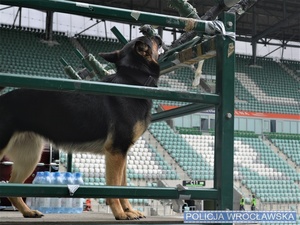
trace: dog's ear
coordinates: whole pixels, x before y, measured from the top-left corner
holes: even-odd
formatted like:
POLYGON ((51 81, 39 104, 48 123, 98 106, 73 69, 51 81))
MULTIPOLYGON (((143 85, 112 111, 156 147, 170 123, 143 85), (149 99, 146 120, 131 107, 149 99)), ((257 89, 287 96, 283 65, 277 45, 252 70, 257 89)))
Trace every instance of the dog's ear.
POLYGON ((120 51, 113 51, 115 52, 107 53, 99 53, 98 55, 105 59, 107 61, 112 63, 116 63, 119 59, 120 51))

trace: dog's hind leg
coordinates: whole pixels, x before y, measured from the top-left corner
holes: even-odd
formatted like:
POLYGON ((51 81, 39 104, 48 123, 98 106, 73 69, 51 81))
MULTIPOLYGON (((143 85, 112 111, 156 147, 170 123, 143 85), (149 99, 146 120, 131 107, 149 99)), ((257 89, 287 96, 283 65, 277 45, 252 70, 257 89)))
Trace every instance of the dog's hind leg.
MULTIPOLYGON (((139 211, 133 209, 133 208, 130 203, 128 199, 120 199, 121 204, 124 211, 125 212, 128 214, 132 214, 131 217, 136 218, 145 218, 144 214, 139 211)), ((122 181, 122 186, 127 186, 127 167, 126 164, 123 170, 122 181)))
MULTIPOLYGON (((108 185, 117 186, 121 186, 123 182, 123 173, 125 169, 126 165, 126 155, 120 153, 109 151, 110 152, 107 151, 105 155, 106 161, 106 184, 108 185)), ((139 216, 129 211, 124 211, 119 199, 113 198, 108 198, 107 201, 114 215, 117 220, 130 220, 137 219, 140 217, 139 216)))
MULTIPOLYGON (((12 183, 23 183, 32 173, 40 159, 43 146, 43 141, 41 137, 33 133, 27 132, 22 133, 15 133, 10 140, 4 151, 6 156, 12 161, 14 162, 11 175, 9 182, 12 183)), ((21 197, 9 197, 10 202, 22 213, 24 217, 34 217, 39 218, 43 216, 43 214, 36 210, 31 210, 25 203, 21 197)))

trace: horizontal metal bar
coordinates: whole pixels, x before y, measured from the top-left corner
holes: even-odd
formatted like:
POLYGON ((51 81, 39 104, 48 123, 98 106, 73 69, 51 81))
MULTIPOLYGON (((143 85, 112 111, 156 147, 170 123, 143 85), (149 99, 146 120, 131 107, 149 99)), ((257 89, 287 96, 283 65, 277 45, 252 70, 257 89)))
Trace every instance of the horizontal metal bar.
POLYGON ((0 196, 3 197, 63 197, 86 198, 134 198, 157 199, 178 199, 184 196, 190 196, 191 199, 217 199, 218 191, 215 189, 208 189, 204 188, 198 189, 189 189, 180 191, 176 188, 135 187, 113 186, 80 186, 76 191, 73 196, 70 196, 69 190, 66 185, 48 185, 26 184, 15 184, 5 183, 0 185, 0 196))
POLYGON ((195 30, 203 32, 210 30, 213 26, 209 29, 205 29, 211 21, 206 21, 180 17, 166 15, 146 12, 133 10, 123 9, 79 2, 70 1, 62 0, 19 0, 1 0, 1 4, 17 6, 45 10, 67 13, 85 16, 90 17, 110 20, 120 22, 124 22, 132 24, 148 24, 191 30, 195 30))
POLYGON ((20 87, 24 88, 44 90, 63 91, 73 91, 92 94, 99 94, 121 96, 125 97, 144 98, 178 101, 204 103, 217 105, 219 102, 219 96, 215 94, 206 94, 192 93, 181 91, 168 90, 164 89, 157 88, 128 85, 115 84, 102 82, 84 81, 80 80, 62 79, 55 78, 35 77, 23 75, 19 75, 3 73, 0 73, 0 86, 16 87, 20 87))
POLYGON ((210 109, 214 107, 214 105, 205 104, 193 103, 195 104, 191 104, 173 109, 153 114, 152 115, 152 122, 157 122, 162 121, 168 119, 184 116, 190 114, 204 110, 206 110, 210 109))

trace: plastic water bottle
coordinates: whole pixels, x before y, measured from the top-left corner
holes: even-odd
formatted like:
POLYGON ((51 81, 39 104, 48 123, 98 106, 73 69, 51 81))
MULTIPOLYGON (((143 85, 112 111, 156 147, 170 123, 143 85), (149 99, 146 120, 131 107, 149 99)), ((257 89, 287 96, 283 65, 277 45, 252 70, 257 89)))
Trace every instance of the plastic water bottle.
MULTIPOLYGON (((57 197, 55 197, 50 199, 50 206, 51 208, 50 213, 63 213, 61 202, 62 199, 57 197)), ((55 185, 63 185, 63 180, 62 176, 60 172, 55 172, 52 177, 52 184, 55 185)))
MULTIPOLYGON (((41 197, 43 198, 39 198, 39 203, 40 211, 43 213, 50 213, 51 209, 50 211, 50 198, 48 197, 41 197)), ((43 176, 41 176, 41 180, 40 184, 50 185, 51 183, 51 177, 50 172, 47 171, 43 173, 43 176)))
MULTIPOLYGON (((83 198, 73 198, 73 208, 74 212, 72 213, 82 213, 83 209, 83 198)), ((83 185, 84 183, 81 173, 78 172, 74 174, 74 184, 77 185, 83 185)))
MULTIPOLYGON (((32 198, 31 199, 31 207, 32 209, 40 211, 41 210, 40 207, 40 198, 38 197, 34 197, 32 198)), ((32 183, 35 184, 41 184, 43 182, 44 176, 44 172, 37 172, 35 177, 32 183)))
MULTIPOLYGON (((72 213, 73 211, 73 209, 72 198, 62 198, 62 202, 61 202, 63 213, 72 213)), ((74 179, 72 173, 68 172, 67 171, 64 175, 63 184, 67 185, 70 184, 74 184, 74 179)))

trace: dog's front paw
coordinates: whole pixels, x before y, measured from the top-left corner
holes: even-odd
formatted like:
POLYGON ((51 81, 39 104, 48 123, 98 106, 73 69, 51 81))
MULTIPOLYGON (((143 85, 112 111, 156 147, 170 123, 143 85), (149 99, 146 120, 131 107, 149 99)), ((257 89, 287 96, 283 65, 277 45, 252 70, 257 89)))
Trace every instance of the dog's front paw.
POLYGON ((129 211, 131 210, 126 210, 125 212, 116 216, 115 217, 116 220, 139 220, 141 218, 145 218, 145 216, 139 211, 133 210, 129 211))
POLYGON ((141 212, 137 210, 133 210, 133 212, 139 216, 139 218, 146 218, 146 216, 141 212))
POLYGON ((145 218, 145 215, 141 212, 137 210, 131 210, 127 209, 126 211, 125 209, 125 212, 128 216, 130 219, 136 219, 145 218))
POLYGON ((25 218, 40 218, 44 216, 42 213, 36 210, 29 210, 31 211, 24 212, 23 215, 25 218))

